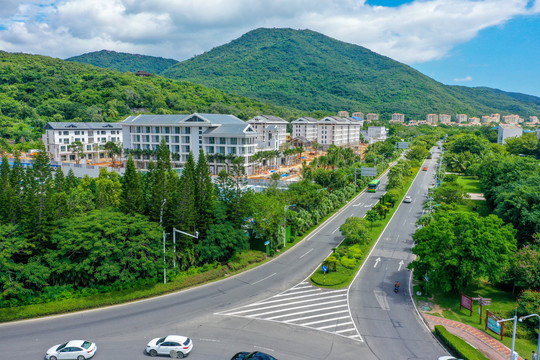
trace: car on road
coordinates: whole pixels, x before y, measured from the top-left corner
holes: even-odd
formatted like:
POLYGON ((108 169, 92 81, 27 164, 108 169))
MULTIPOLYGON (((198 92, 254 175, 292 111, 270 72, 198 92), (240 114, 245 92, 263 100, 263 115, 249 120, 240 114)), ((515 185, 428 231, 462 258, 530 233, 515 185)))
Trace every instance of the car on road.
POLYGON ((50 360, 70 359, 79 360, 84 360, 92 358, 95 354, 97 350, 96 344, 88 341, 82 340, 71 340, 65 343, 56 345, 47 350, 45 357, 45 359, 50 360))
POLYGON ((268 354, 261 352, 257 351, 255 352, 240 352, 234 355, 231 359, 232 360, 277 360, 276 358, 268 354))
POLYGON ((164 355, 169 356, 173 353, 175 353, 177 358, 182 358, 188 355, 191 351, 193 347, 193 341, 187 337, 178 335, 169 335, 164 337, 152 339, 147 345, 145 350, 150 356, 154 357, 160 355, 164 355))
POLYGON ((422 169, 423 171, 427 171, 428 169, 427 165, 426 167, 425 165, 422 169))
POLYGON ((411 196, 405 196, 403 202, 406 203, 411 203, 412 201, 412 200, 411 196))

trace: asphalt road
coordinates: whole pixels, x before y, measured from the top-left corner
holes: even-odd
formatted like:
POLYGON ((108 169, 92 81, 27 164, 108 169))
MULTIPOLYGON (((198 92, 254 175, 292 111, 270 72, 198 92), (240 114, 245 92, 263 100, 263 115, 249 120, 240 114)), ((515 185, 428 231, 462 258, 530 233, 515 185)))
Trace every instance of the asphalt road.
POLYGON ((409 192, 415 200, 410 204, 402 204, 351 288, 349 294, 316 289, 304 282, 311 273, 341 240, 339 226, 350 216, 364 216, 366 211, 375 204, 384 191, 360 194, 301 243, 267 264, 235 276, 203 286, 152 299, 101 309, 0 325, 0 359, 42 359, 49 346, 73 339, 84 339, 96 342, 98 349, 95 359, 149 359, 143 352, 147 342, 153 338, 171 334, 186 335, 194 341, 194 348, 188 359, 228 359, 238 351, 264 351, 280 359, 433 359, 444 352, 417 317, 407 290, 408 273, 405 267, 410 260, 411 235, 414 230, 414 223, 421 212, 421 197, 432 179, 434 166, 430 165, 430 171, 420 173, 409 192), (404 285, 398 294, 392 293, 392 283, 397 279, 404 285), (399 272, 396 268, 400 259, 406 261, 399 272), (381 258, 377 266, 372 267, 377 257, 381 258))

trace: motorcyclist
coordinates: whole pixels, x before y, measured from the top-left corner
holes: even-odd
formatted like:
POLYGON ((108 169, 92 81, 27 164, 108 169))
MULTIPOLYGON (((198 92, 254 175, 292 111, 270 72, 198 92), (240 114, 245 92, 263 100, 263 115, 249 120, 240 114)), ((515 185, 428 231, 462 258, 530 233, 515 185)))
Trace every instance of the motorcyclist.
POLYGON ((394 291, 397 292, 398 292, 400 285, 399 281, 396 281, 394 285, 394 291))

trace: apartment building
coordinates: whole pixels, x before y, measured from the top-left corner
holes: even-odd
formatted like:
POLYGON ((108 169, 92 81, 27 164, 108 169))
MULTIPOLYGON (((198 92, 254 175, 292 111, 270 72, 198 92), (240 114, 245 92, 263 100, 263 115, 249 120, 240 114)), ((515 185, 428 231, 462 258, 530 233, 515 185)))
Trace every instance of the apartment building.
POLYGON ((503 123, 510 124, 517 124, 521 122, 520 119, 519 115, 512 114, 510 115, 506 115, 502 117, 503 121, 503 123))
POLYGON ((373 113, 368 113, 366 116, 366 120, 369 122, 374 121, 378 121, 379 119, 379 114, 373 113))
POLYGON ((258 134, 257 145, 258 150, 279 150, 282 145, 286 142, 287 130, 287 121, 279 117, 270 115, 259 115, 247 121, 258 134))
POLYGON ((398 113, 393 113, 392 116, 391 120, 393 121, 400 122, 404 122, 404 114, 398 113))
POLYGON ((438 115, 436 114, 428 114, 426 117, 426 121, 428 124, 435 125, 438 123, 438 115))
POLYGON ((439 114, 439 120, 441 123, 445 123, 447 124, 451 122, 451 116, 447 114, 439 114))
POLYGON ((464 123, 468 121, 468 116, 465 114, 457 114, 456 117, 456 122, 459 123, 464 123))
POLYGON ((365 141, 369 144, 372 144, 376 142, 384 141, 387 139, 388 135, 388 129, 387 129, 383 126, 369 126, 367 130, 365 130, 361 131, 361 133, 364 137, 365 141))
POLYGON ((303 138, 310 142, 317 141, 318 133, 318 120, 311 117, 301 117, 291 122, 292 126, 292 138, 303 138))
POLYGON ((477 125, 481 123, 481 119, 477 117, 473 117, 469 118, 469 124, 473 124, 477 125))
POLYGON ((349 112, 347 111, 339 111, 337 114, 338 117, 349 117, 349 112))
POLYGON ((352 113, 351 117, 356 118, 360 118, 358 119, 364 120, 364 113, 362 112, 355 112, 353 113, 352 113))
POLYGON ((493 113, 495 114, 491 114, 491 122, 500 123, 501 117, 502 116, 498 113, 493 113))
POLYGON ((498 144, 503 144, 505 143, 507 138, 514 137, 521 137, 523 133, 523 131, 521 127, 515 124, 507 124, 501 123, 498 127, 498 141, 497 139, 498 144))
POLYGON ((347 117, 329 116, 317 122, 318 128, 318 132, 317 141, 321 146, 322 149, 327 149, 331 144, 338 146, 354 145, 359 143, 360 133, 362 126, 362 121, 347 117))
POLYGON ((537 116, 529 116, 529 123, 535 124, 539 122, 539 120, 537 116))
POLYGON ((171 151, 171 163, 175 168, 183 167, 191 151, 196 162, 201 148, 208 155, 216 155, 213 160, 208 162, 212 174, 217 174, 226 167, 226 162, 223 158, 229 155, 243 158, 243 165, 248 175, 253 174, 254 164, 250 158, 255 153, 256 145, 259 135, 251 125, 232 115, 212 114, 201 114, 196 113, 189 115, 144 115, 130 116, 120 123, 123 135, 124 148, 130 150, 138 166, 146 169, 151 158, 151 151, 157 149, 163 138, 171 151))
POLYGON ((108 142, 112 142, 119 144, 122 142, 121 127, 118 123, 105 123, 61 122, 48 122, 44 128, 45 132, 42 136, 43 142, 53 161, 74 161, 84 163, 94 163, 107 158, 107 152, 101 147, 108 142), (82 143, 82 149, 85 154, 81 156, 73 151, 70 145, 76 142, 82 143))

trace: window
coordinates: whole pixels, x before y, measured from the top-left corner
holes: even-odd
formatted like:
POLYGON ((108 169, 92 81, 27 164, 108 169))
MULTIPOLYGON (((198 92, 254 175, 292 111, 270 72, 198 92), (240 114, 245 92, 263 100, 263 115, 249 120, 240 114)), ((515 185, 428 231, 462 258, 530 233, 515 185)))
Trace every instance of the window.
POLYGON ((226 138, 220 137, 219 140, 219 144, 226 144, 226 138))
POLYGON ((246 139, 244 138, 241 139, 241 144, 244 145, 246 144, 246 139))
POLYGON ((236 154, 236 148, 234 147, 229 147, 228 150, 228 154, 236 154))
POLYGON ((150 140, 150 136, 148 135, 143 135, 143 142, 149 142, 150 140))
POLYGON ((160 133, 160 128, 158 127, 154 127, 154 133, 160 134, 158 133, 160 133))
POLYGON ((230 140, 230 144, 235 145, 237 144, 237 138, 231 138, 230 140))
POLYGON ((218 152, 219 154, 223 154, 224 156, 225 152, 225 147, 221 146, 219 146, 218 148, 217 146, 218 152))
POLYGON ((165 134, 169 134, 170 132, 170 127, 164 127, 164 130, 165 134))
POLYGON ((141 127, 139 126, 136 127, 136 132, 139 133, 141 132, 141 127))
POLYGON ((65 152, 66 150, 66 146, 61 146, 60 149, 60 151, 65 152))
POLYGON ((63 139, 64 144, 69 144, 69 140, 70 139, 67 138, 63 139))
POLYGON ((63 135, 69 135, 69 132, 67 131, 63 131, 63 135))
POLYGON ((181 142, 185 143, 189 143, 190 141, 190 137, 188 136, 183 136, 183 141, 181 142))
POLYGON ((163 136, 163 138, 164 138, 166 143, 169 143, 169 136, 163 136))
POLYGON ((183 147, 182 145, 183 152, 188 153, 189 153, 190 149, 190 146, 188 145, 184 145, 183 147))
POLYGON ((149 129, 151 129, 148 125, 145 130, 145 133, 151 133, 151 130, 149 129))
POLYGON ((205 151, 209 154, 214 154, 214 146, 209 146, 205 149, 208 149, 205 151))
POLYGON ((180 137, 178 136, 173 136, 172 139, 173 139, 173 143, 179 143, 180 141, 180 137))
POLYGON ((92 145, 87 145, 86 149, 88 150, 86 151, 91 151, 92 149, 92 145))
POLYGON ((180 134, 181 132, 180 133, 180 128, 179 127, 175 127, 174 129, 174 133, 176 134, 180 134))
POLYGON ((152 135, 152 142, 154 142, 159 143, 160 141, 160 137, 158 135, 154 135, 153 137, 152 135))
POLYGON ((208 143, 211 144, 215 144, 215 138, 213 137, 209 137, 208 139, 208 143))

